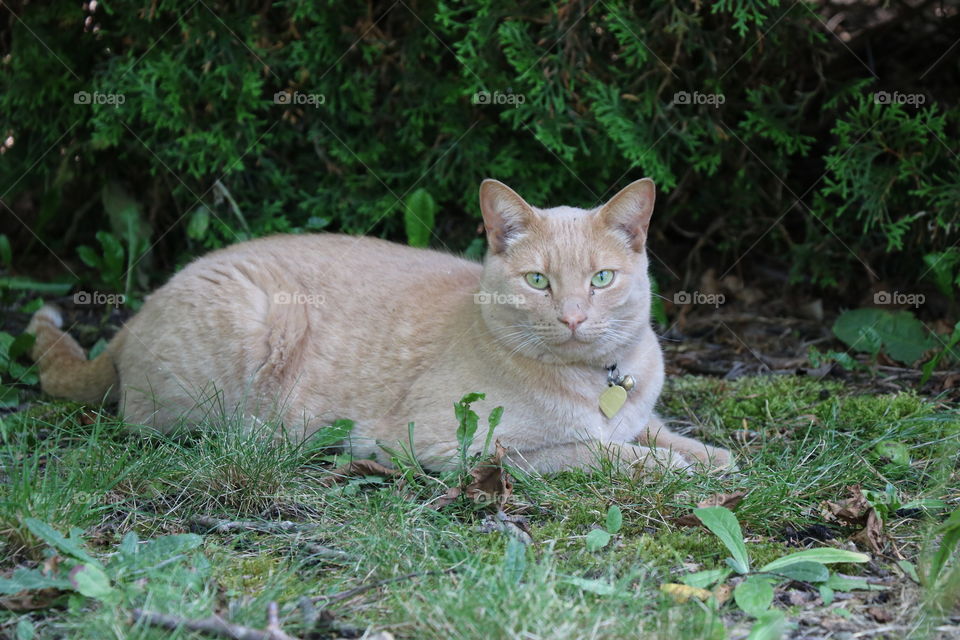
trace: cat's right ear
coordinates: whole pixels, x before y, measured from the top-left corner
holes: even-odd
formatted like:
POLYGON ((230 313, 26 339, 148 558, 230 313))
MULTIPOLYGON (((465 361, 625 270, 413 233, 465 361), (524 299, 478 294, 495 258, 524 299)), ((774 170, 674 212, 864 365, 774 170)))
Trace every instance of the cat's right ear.
POLYGON ((501 182, 491 179, 486 179, 481 184, 479 193, 481 210, 488 242, 493 253, 501 253, 514 241, 522 235, 534 215, 533 208, 514 191, 501 182))

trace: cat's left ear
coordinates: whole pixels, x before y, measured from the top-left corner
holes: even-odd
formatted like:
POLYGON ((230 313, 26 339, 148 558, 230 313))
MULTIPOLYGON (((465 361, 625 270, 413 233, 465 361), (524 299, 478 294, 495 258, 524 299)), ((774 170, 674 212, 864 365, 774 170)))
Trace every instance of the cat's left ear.
POLYGON ((599 215, 606 224, 625 234, 632 248, 638 252, 644 249, 651 217, 654 209, 655 195, 655 184, 649 177, 636 181, 624 188, 600 208, 599 215))

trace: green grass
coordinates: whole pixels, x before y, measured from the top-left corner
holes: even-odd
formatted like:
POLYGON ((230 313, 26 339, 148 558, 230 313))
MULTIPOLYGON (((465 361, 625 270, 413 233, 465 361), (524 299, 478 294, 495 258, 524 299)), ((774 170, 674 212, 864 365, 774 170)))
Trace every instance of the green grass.
MULTIPOLYGON (((947 500, 955 510, 960 499, 957 469, 960 418, 954 408, 914 394, 859 395, 841 385, 790 377, 752 378, 730 382, 688 377, 671 381, 664 394, 663 413, 680 426, 738 452, 741 471, 730 476, 651 474, 633 477, 606 469, 562 473, 548 478, 515 475, 514 494, 505 511, 527 517, 534 544, 524 548, 503 533, 483 533, 479 527, 490 510, 461 501, 437 511, 429 503, 457 478, 409 474, 404 481, 357 478, 333 488, 320 485, 329 467, 330 453, 228 428, 175 439, 127 432, 120 423, 69 406, 49 403, 2 419, 4 446, 0 452, 0 577, 15 567, 34 567, 50 553, 23 521, 33 516, 65 534, 73 526, 83 531, 89 549, 110 571, 123 537, 133 530, 143 540, 192 531, 203 533, 203 546, 112 577, 118 595, 108 602, 73 594, 32 612, 0 610, 0 636, 32 631, 41 638, 191 638, 200 635, 131 626, 130 610, 137 607, 197 619, 216 611, 233 622, 264 628, 268 602, 277 601, 286 632, 303 637, 341 637, 373 627, 406 638, 744 638, 752 621, 728 602, 716 612, 700 601, 676 604, 658 589, 694 570, 722 567, 727 551, 706 529, 679 527, 672 521, 715 492, 749 491, 736 511, 757 567, 790 551, 785 531, 821 524, 820 503, 845 498, 848 484, 878 491, 893 483, 904 501, 926 497, 947 500), (296 531, 207 533, 191 523, 197 515, 257 521, 294 520, 304 525, 296 531), (596 552, 586 551, 585 536, 604 521, 610 504, 621 507, 624 525, 610 545, 596 552), (422 574, 328 604, 336 629, 316 619, 325 595, 414 572, 422 574), (878 443, 901 442, 909 450, 910 464, 895 464, 877 454, 878 443), (316 544, 343 551, 339 557, 315 552, 316 544)), ((925 590, 902 577, 891 556, 842 570, 897 582, 883 607, 903 612, 894 624, 912 625, 933 638, 960 593, 960 568, 952 561, 939 588, 925 590)), ((917 515, 893 518, 886 525, 899 552, 919 566, 938 541, 930 535, 940 518, 917 515)), ((857 618, 876 594, 813 608, 826 617, 841 607, 857 618)), ((778 600, 792 622, 812 614, 778 600)), ((835 544, 845 545, 851 530, 839 528, 835 544)))

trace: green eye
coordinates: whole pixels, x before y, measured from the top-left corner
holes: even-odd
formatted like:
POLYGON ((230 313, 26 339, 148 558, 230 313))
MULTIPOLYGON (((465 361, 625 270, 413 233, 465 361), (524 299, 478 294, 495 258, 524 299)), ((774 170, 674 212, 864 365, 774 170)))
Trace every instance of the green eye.
POLYGON ((533 287, 541 290, 546 289, 549 285, 549 281, 545 275, 535 272, 530 272, 525 275, 525 278, 528 284, 533 287))
POLYGON ((601 288, 608 286, 612 281, 615 273, 611 270, 602 270, 593 275, 591 283, 594 287, 601 288))

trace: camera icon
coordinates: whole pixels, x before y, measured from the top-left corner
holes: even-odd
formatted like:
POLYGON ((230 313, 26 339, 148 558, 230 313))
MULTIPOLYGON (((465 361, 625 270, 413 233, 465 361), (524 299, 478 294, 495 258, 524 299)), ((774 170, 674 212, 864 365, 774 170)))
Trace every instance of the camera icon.
POLYGON ((73 100, 75 104, 87 105, 91 104, 92 98, 91 93, 84 91, 80 91, 75 93, 74 92, 73 100))
POLYGON ((691 96, 689 92, 684 91, 680 91, 675 93, 673 99, 673 103, 681 105, 687 105, 691 103, 691 96))
POLYGON ((88 305, 92 303, 92 296, 90 292, 81 291, 75 293, 73 297, 74 304, 79 305, 88 305))
POLYGON ((891 93, 884 91, 879 91, 874 94, 874 100, 875 104, 891 104, 891 93))
POLYGON ((292 100, 292 95, 285 91, 279 91, 274 94, 273 101, 276 104, 290 104, 292 100))
POLYGON ((290 292, 276 292, 273 297, 274 304, 283 305, 287 305, 291 303, 292 298, 290 292))
POLYGON ((692 300, 692 297, 690 293, 685 291, 675 292, 674 297, 674 304, 681 305, 691 304, 692 300))
POLYGON ((491 304, 492 300, 492 295, 488 292, 482 291, 474 294, 474 304, 491 304))
POLYGON ((891 304, 892 298, 890 292, 884 291, 874 292, 874 304, 883 305, 891 304))
POLYGON ((474 94, 473 99, 473 104, 485 105, 491 103, 491 96, 489 92, 485 91, 479 91, 474 94))

